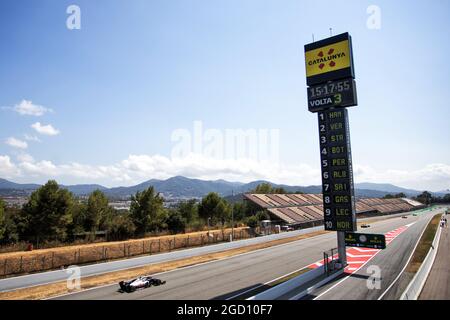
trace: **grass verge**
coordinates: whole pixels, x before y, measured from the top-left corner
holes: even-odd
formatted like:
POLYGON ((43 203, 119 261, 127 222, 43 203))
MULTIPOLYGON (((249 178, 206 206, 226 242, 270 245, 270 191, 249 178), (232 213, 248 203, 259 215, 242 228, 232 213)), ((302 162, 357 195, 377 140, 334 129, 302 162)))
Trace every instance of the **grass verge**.
POLYGON ((440 219, 442 214, 441 213, 434 216, 429 223, 422 236, 416 249, 410 262, 405 270, 406 272, 415 273, 417 272, 429 251, 432 245, 432 243, 436 234, 437 229, 439 226, 440 219))
POLYGON ((425 229, 409 262, 404 271, 400 276, 394 286, 384 295, 383 300, 398 300, 406 289, 414 277, 424 260, 430 249, 436 233, 440 220, 442 213, 434 215, 427 225, 425 229))

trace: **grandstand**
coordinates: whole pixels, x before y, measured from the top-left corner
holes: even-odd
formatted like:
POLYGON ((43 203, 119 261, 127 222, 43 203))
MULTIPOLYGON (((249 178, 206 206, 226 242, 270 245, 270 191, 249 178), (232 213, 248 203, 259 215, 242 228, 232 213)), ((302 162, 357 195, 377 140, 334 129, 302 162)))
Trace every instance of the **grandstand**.
MULTIPOLYGON (((284 224, 301 227, 309 227, 319 225, 323 223, 322 194, 245 194, 244 199, 253 203, 266 210, 271 216, 272 220, 284 224)), ((356 201, 356 212, 358 216, 367 216, 391 214, 410 211, 423 207, 422 203, 406 198, 383 199, 373 198, 361 198, 356 201)))

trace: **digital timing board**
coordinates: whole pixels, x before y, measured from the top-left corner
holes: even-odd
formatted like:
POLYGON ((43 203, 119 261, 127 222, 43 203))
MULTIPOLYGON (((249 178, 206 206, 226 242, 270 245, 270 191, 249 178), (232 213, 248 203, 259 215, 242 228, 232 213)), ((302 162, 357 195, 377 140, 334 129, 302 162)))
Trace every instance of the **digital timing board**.
POLYGON ((356 231, 356 222, 354 192, 350 138, 348 119, 348 111, 344 109, 322 111, 318 113, 322 179, 322 186, 325 230, 340 231, 356 231))
POLYGON ((356 87, 353 62, 352 41, 351 37, 347 32, 339 35, 305 45, 305 58, 308 99, 308 110, 318 114, 321 161, 322 185, 325 230, 344 232, 356 231, 356 213, 349 128, 348 113, 346 108, 357 105, 356 87))
POLYGON ((315 112, 327 109, 331 107, 349 107, 357 105, 356 82, 350 78, 336 81, 332 81, 314 86, 308 87, 308 108, 310 112, 315 112))

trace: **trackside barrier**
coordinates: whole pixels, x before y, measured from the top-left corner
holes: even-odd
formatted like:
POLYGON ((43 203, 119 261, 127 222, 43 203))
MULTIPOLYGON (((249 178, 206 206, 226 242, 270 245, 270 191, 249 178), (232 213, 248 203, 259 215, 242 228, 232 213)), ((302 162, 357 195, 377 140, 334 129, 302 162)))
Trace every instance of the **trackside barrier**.
POLYGON ((430 271, 433 265, 438 249, 441 232, 441 227, 439 223, 438 228, 436 233, 430 249, 428 253, 417 272, 402 295, 401 294, 400 300, 417 300, 424 286, 430 271))
MULTIPOLYGON (((324 266, 321 266, 287 281, 267 290, 249 298, 246 300, 274 300, 311 281, 323 275, 325 271, 324 270, 324 266)), ((340 270, 316 284, 312 287, 304 291, 305 295, 310 292, 314 288, 318 287, 318 284, 322 285, 324 284, 343 272, 343 270, 340 270)))
POLYGON ((326 278, 322 280, 310 287, 296 295, 288 299, 291 300, 298 300, 305 296, 309 294, 318 288, 322 286, 341 275, 344 273, 344 269, 341 269, 336 272, 335 272, 326 278))
POLYGON ((267 290, 260 293, 247 299, 248 300, 274 300, 281 296, 310 281, 324 274, 324 266, 321 266, 287 281, 267 290))

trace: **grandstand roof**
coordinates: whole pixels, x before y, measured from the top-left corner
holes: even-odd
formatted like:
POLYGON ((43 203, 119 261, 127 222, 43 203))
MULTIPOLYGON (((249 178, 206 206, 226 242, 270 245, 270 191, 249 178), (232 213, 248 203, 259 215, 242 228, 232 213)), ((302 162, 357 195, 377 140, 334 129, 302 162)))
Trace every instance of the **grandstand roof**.
MULTIPOLYGON (((250 201, 265 209, 287 223, 294 224, 323 220, 322 194, 244 194, 245 198, 250 201)), ((363 198, 356 201, 356 209, 357 213, 372 212, 378 212, 382 214, 394 213, 408 211, 423 206, 420 202, 405 198, 384 199, 372 198, 363 198)))

